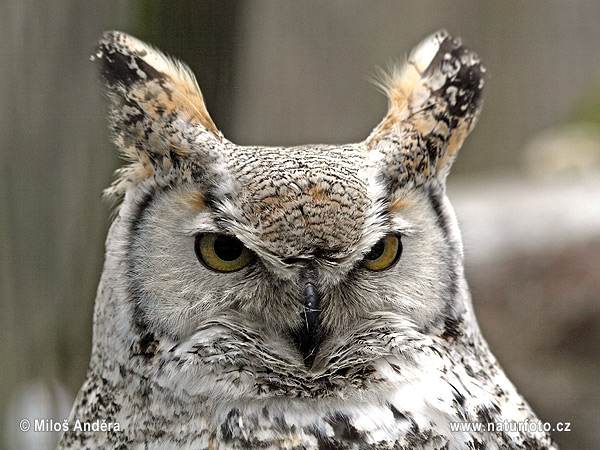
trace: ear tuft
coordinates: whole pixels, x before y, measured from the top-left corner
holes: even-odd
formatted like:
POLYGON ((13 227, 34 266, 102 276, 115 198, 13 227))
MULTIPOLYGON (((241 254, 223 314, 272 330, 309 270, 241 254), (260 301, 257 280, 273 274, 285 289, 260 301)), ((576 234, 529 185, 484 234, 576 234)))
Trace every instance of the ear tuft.
POLYGON ((111 188, 107 190, 107 195, 120 197, 128 187, 144 179, 153 177, 159 183, 170 183, 178 172, 188 174, 191 170, 184 160, 194 156, 201 159, 203 150, 217 146, 224 139, 209 116, 200 90, 194 76, 187 66, 165 55, 158 50, 124 33, 111 31, 104 34, 91 58, 98 63, 100 75, 109 99, 109 123, 114 136, 115 143, 123 155, 131 164, 118 172, 119 176, 111 188))
POLYGON ((442 30, 432 35, 419 44, 411 53, 407 61, 401 68, 397 67, 382 76, 378 84, 388 97, 389 107, 387 115, 371 134, 366 142, 370 151, 376 148, 388 155, 384 158, 395 167, 404 166, 397 175, 398 183, 414 182, 418 184, 434 178, 443 182, 461 145, 474 126, 480 112, 485 81, 485 70, 478 56, 463 46, 461 41, 442 30))
MULTIPOLYGON (((130 88, 133 84, 153 80, 164 79, 165 75, 142 58, 148 58, 147 46, 133 37, 112 31, 104 34, 103 39, 99 42, 95 53, 90 59, 99 61, 100 75, 106 87, 111 89, 130 88)), ((155 60, 155 66, 159 66, 155 60)))

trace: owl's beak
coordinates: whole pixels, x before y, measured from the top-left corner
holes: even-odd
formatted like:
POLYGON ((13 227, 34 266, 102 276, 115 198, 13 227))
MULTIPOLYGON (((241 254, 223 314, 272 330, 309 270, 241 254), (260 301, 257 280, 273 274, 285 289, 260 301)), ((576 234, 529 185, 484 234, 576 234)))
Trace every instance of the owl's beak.
POLYGON ((314 281, 314 276, 308 275, 306 278, 304 294, 302 316, 303 326, 293 333, 293 338, 303 356, 304 363, 307 369, 310 369, 313 363, 321 340, 319 298, 314 281))

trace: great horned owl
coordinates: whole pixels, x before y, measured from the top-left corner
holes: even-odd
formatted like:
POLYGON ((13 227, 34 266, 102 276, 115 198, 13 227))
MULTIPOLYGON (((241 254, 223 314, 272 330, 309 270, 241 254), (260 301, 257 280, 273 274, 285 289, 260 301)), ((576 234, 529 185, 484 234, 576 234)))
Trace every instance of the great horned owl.
POLYGON ((106 193, 120 203, 106 242, 106 261, 96 300, 92 354, 88 376, 78 396, 60 448, 109 449, 545 449, 556 448, 547 434, 534 426, 519 426, 538 420, 500 368, 481 335, 474 316, 464 275, 462 241, 455 216, 445 193, 445 179, 463 141, 476 123, 485 84, 485 70, 478 57, 445 31, 438 32, 421 42, 402 67, 385 76, 382 85, 390 100, 387 116, 362 143, 343 145, 308 145, 286 148, 240 146, 226 140, 210 118, 193 74, 182 64, 130 36, 117 32, 106 32, 95 53, 110 103, 109 118, 115 144, 129 162, 106 193), (88 431, 80 425, 100 421, 118 426, 106 431, 88 431))

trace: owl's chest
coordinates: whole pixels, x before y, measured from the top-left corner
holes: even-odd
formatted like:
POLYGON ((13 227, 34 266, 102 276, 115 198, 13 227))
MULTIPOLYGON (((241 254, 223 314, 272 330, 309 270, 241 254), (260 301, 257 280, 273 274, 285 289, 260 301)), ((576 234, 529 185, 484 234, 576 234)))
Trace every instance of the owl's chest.
POLYGON ((339 402, 328 405, 317 402, 301 402, 284 406, 279 402, 223 408, 209 421, 213 422, 212 431, 208 443, 208 448, 235 449, 261 448, 266 449, 371 449, 398 448, 399 443, 409 448, 440 448, 448 441, 447 437, 437 434, 433 428, 421 429, 412 414, 398 409, 390 402, 383 399, 376 402, 339 402))
MULTIPOLYGON (((519 447, 525 440, 513 446, 507 434, 453 431, 449 424, 470 421, 521 421, 534 418, 508 384, 503 385, 503 398, 497 397, 500 390, 462 372, 460 377, 451 370, 444 374, 437 371, 420 371, 409 378, 397 379, 395 383, 355 391, 354 395, 304 398, 277 396, 241 399, 235 395, 215 397, 192 395, 183 390, 174 391, 146 377, 126 376, 114 385, 102 377, 90 377, 80 395, 92 401, 81 399, 74 415, 83 421, 103 420, 120 424, 119 432, 67 434, 64 442, 74 444, 85 442, 92 448, 136 448, 236 450, 241 449, 294 449, 301 450, 342 449, 410 449, 414 450, 479 448, 475 444, 485 444, 484 448, 551 448, 540 446, 519 447)), ((541 435, 530 439, 543 439, 541 435)))
MULTIPOLYGON (((299 398, 279 394, 243 400, 236 396, 200 399, 196 397, 170 403, 177 412, 168 416, 171 423, 170 432, 160 436, 162 448, 201 448, 225 450, 250 449, 354 449, 358 450, 377 449, 452 449, 475 448, 479 443, 488 449, 515 448, 507 435, 472 430, 467 432, 452 430, 450 424, 469 422, 482 422, 523 421, 529 414, 527 409, 513 393, 510 385, 503 383, 503 377, 493 380, 487 376, 471 375, 460 368, 441 365, 428 368, 418 367, 388 374, 386 381, 347 391, 342 395, 319 396, 299 398), (496 393, 501 391, 505 393, 502 399, 496 393), (187 420, 178 420, 185 415, 187 420)), ((165 415, 164 403, 155 413, 165 415)), ((386 375, 382 367, 378 366, 380 375, 386 375)))

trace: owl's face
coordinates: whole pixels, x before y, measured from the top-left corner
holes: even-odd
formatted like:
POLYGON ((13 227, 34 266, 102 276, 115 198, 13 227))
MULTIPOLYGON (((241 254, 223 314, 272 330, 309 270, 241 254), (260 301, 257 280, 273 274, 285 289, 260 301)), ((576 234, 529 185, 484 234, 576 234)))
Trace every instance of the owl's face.
POLYGON ((118 213, 123 232, 118 241, 126 270, 119 274, 130 295, 130 318, 137 328, 177 345, 230 326, 233 340, 243 333, 263 355, 261 363, 268 367, 271 359, 283 358, 303 371, 320 370, 340 359, 341 350, 362 346, 375 328, 399 326, 417 333, 443 335, 449 324, 459 324, 463 311, 462 246, 452 210, 445 196, 444 181, 458 149, 475 122, 480 106, 484 71, 476 57, 442 31, 416 49, 403 69, 389 76, 384 85, 391 101, 387 117, 363 143, 342 146, 244 147, 228 142, 211 122, 194 79, 187 69, 133 38, 119 33, 107 33, 97 52, 112 108, 110 118, 116 144, 132 163, 123 170, 108 194, 124 198, 118 213))

